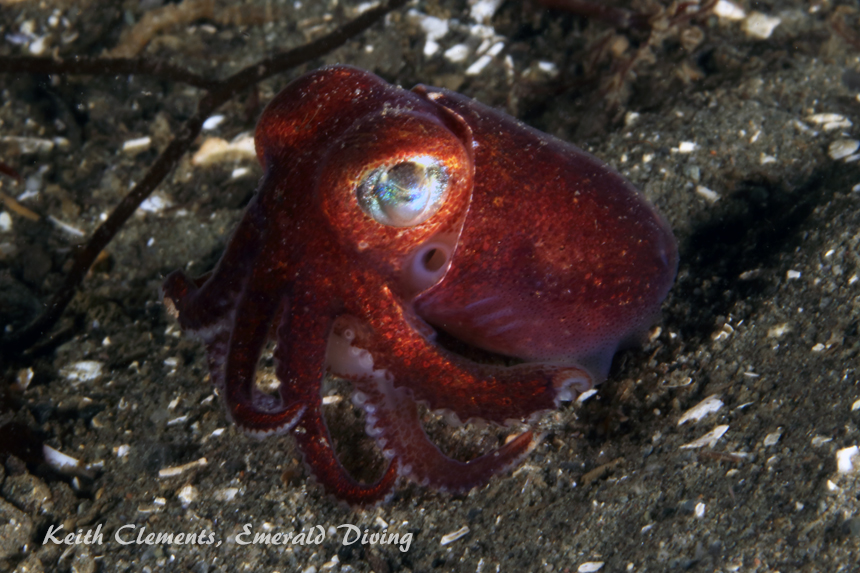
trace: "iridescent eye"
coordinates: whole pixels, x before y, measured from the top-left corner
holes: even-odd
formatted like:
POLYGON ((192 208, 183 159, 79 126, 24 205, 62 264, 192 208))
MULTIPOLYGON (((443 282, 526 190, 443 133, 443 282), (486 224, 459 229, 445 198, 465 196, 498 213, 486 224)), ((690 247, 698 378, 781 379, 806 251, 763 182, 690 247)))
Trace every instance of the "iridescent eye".
POLYGON ((431 157, 417 157, 389 166, 383 166, 366 173, 357 189, 357 199, 362 210, 378 222, 385 225, 397 227, 411 227, 424 222, 437 212, 442 205, 448 188, 449 178, 447 170, 439 161, 431 157))

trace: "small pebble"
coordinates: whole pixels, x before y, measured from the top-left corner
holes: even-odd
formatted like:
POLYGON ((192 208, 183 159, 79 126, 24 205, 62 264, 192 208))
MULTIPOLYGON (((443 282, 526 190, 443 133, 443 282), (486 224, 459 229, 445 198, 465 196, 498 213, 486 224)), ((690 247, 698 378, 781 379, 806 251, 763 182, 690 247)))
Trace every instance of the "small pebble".
POLYGON ((776 432, 770 433, 764 438, 763 443, 765 447, 770 447, 776 445, 779 441, 783 431, 779 430, 776 432))
POLYGON ((752 12, 744 22, 743 29, 748 36, 758 39, 766 39, 770 37, 776 27, 781 23, 781 19, 777 17, 772 17, 760 12, 752 12))

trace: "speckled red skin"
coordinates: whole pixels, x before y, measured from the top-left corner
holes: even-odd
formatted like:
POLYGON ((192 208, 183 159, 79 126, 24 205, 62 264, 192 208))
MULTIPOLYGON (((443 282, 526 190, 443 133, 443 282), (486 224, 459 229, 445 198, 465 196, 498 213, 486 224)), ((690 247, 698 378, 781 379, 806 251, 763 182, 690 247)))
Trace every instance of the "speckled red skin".
POLYGON ((480 419, 502 423, 556 407, 560 392, 575 378, 579 389, 601 381, 618 346, 648 327, 673 281, 677 264, 675 241, 663 219, 627 181, 590 155, 458 94, 420 85, 411 92, 388 84, 371 73, 336 65, 297 78, 268 105, 257 127, 256 146, 266 175, 216 269, 197 284, 177 270, 165 280, 164 298, 175 306, 182 328, 201 337, 207 347, 213 383, 219 388, 231 420, 252 435, 292 430, 315 478, 332 494, 352 504, 367 505, 387 496, 399 475, 441 489, 464 492, 515 463, 530 450, 532 440, 529 431, 494 452, 468 463, 455 462, 437 451, 421 432, 415 401, 453 413, 461 420, 480 419), (369 429, 392 462, 379 482, 364 485, 353 480, 337 461, 322 413, 320 390, 329 338, 349 329, 353 347, 367 350, 383 376, 351 375, 368 415, 369 429), (387 227, 376 222, 359 208, 355 188, 367 168, 419 155, 434 156, 444 163, 451 177, 443 207, 425 222, 413 227, 387 227), (485 350, 525 359, 523 366, 503 367, 475 363, 439 347, 427 322, 485 350), (457 243, 448 268, 429 284, 411 279, 410 259, 441 237, 457 243), (275 337, 279 397, 260 393, 253 382, 261 349, 270 337, 275 337))

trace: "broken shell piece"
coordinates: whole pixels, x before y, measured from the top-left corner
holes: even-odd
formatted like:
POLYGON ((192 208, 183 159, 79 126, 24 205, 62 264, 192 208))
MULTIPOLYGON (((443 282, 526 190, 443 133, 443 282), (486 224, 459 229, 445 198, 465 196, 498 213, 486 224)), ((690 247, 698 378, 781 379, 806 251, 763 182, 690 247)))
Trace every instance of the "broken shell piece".
POLYGON ((164 468, 159 471, 158 478, 166 478, 178 476, 188 470, 207 465, 207 459, 204 457, 194 461, 183 465, 164 468))
POLYGON ((152 141, 148 135, 144 137, 128 140, 123 143, 122 149, 123 153, 131 156, 135 156, 147 150, 151 147, 152 141))
POLYGON ((713 447, 720 438, 726 433, 729 428, 729 425, 719 425, 705 435, 694 441, 684 445, 680 446, 680 449, 696 449, 704 447, 713 447))
POLYGON ((177 497, 180 501, 184 507, 188 507, 192 503, 196 501, 199 497, 199 492, 194 486, 190 485, 186 485, 181 488, 177 494, 177 497))
POLYGON ((767 39, 772 35, 773 31, 781 22, 781 18, 769 16, 760 12, 752 12, 746 19, 743 26, 744 32, 749 36, 758 39, 767 39))
POLYGON ((790 327, 787 323, 783 323, 768 329, 767 336, 770 338, 782 338, 786 334, 791 331, 790 327))
POLYGON ((12 387, 17 390, 22 392, 26 390, 34 377, 34 373, 32 368, 26 368, 18 371, 15 383, 13 383, 12 387))
POLYGON ((716 192, 702 185, 698 185, 695 189, 696 193, 711 203, 715 202, 720 199, 720 195, 716 192))
POLYGON ((855 153, 860 147, 860 141, 849 139, 840 139, 833 141, 829 146, 828 153, 832 160, 837 160, 845 158, 855 153))
POLYGON ((779 441, 781 437, 782 433, 782 429, 780 428, 775 432, 768 434, 764 439, 762 444, 766 447, 770 447, 776 445, 779 441))
POLYGON ((860 449, 857 445, 847 448, 841 449, 836 452, 838 473, 843 474, 851 473, 855 469, 854 462, 856 457, 860 456, 860 449))
POLYGON ((734 21, 738 21, 743 20, 746 16, 745 11, 737 4, 729 0, 719 0, 713 9, 713 13, 719 18, 734 21))
POLYGON ((93 471, 89 469, 86 465, 79 460, 61 452, 49 446, 43 445, 43 454, 46 464, 54 470, 64 475, 89 478, 91 479, 95 477, 93 471))
POLYGON ((215 491, 213 496, 216 501, 229 502, 233 500, 239 493, 239 488, 224 488, 215 491))
POLYGON ((192 158, 192 165, 205 167, 220 163, 244 160, 255 160, 256 154, 253 137, 249 134, 241 134, 228 143, 225 139, 213 137, 206 139, 192 158))
POLYGON ((678 426, 690 421, 698 421, 700 420, 709 414, 719 411, 725 404, 720 400, 718 395, 713 395, 708 397, 684 413, 678 421, 678 426))
POLYGON ((60 369, 60 374, 75 385, 79 383, 92 381, 98 379, 102 373, 103 363, 96 361, 81 361, 68 365, 60 369))
POLYGON ((447 545, 463 537, 468 534, 470 530, 468 526, 464 526, 459 529, 455 531, 445 535, 440 539, 440 544, 443 546, 447 545))

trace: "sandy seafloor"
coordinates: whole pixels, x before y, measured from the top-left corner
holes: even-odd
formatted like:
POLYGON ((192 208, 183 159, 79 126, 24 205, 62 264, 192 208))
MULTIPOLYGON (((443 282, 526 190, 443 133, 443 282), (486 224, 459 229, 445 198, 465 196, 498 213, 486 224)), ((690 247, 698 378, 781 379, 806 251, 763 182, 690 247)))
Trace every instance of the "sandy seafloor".
MULTIPOLYGON (((654 62, 639 64, 618 109, 606 109, 598 85, 612 76, 606 65, 588 82, 582 65, 608 26, 511 0, 483 15, 464 1, 416 1, 343 47, 298 71, 261 84, 263 104, 299 72, 336 61, 361 66, 403 86, 425 83, 451 87, 591 151, 624 173, 661 209, 675 230, 681 253, 679 277, 648 344, 617 356, 610 378, 591 399, 545 414, 540 425, 545 439, 519 468, 460 498, 401 483, 393 501, 365 512, 347 509, 310 482, 290 436, 254 440, 231 428, 207 381, 202 346, 181 336, 157 299, 160 282, 175 267, 197 275, 214 265, 261 171, 242 151, 207 166, 193 166, 189 155, 156 193, 160 199, 129 221, 85 283, 62 323, 79 325, 55 351, 3 358, 3 385, 33 374, 27 390, 14 393, 16 411, 2 414, 31 427, 52 447, 89 465, 94 479, 73 478, 9 458, 0 474, 0 571, 377 571, 595 571, 677 571, 860 571, 860 457, 855 456, 860 418, 860 279, 860 164, 836 155, 860 135, 860 51, 834 34, 829 22, 838 2, 787 0, 739 3, 749 16, 754 10, 780 21, 770 34, 753 37, 741 22, 710 16, 680 42, 676 34, 654 48, 654 62), (213 545, 121 545, 112 538, 117 528, 130 524, 147 532, 213 532, 213 545), (254 531, 299 532, 320 524, 327 532, 319 545, 238 545, 235 537, 248 522, 254 531), (342 524, 414 535, 408 552, 391 545, 345 545, 328 530, 342 524), (42 545, 47 529, 60 523, 68 530, 103 527, 103 545, 42 545), (723 405, 699 420, 678 425, 683 414, 712 395, 723 405), (81 361, 97 362, 102 371, 94 380, 72 374, 81 361), (466 71, 493 44, 499 52, 474 74, 466 71), (702 448, 683 448, 716 429, 725 434, 702 448), (159 477, 159 470, 191 464, 173 477, 159 477), (465 529, 469 532, 444 546, 443 536, 465 529)), ((194 109, 200 90, 146 77, 55 77, 2 74, 0 80, 0 159, 20 170, 26 182, 1 187, 41 217, 36 223, 13 213, 0 217, 0 307, 5 328, 20 328, 59 283, 70 249, 114 206, 194 109), (152 144, 136 154, 122 151, 123 142, 149 136, 152 144)), ((299 44, 355 14, 357 2, 259 2, 271 12, 269 24, 242 26, 211 19, 165 28, 144 53, 220 77, 281 48, 299 44)), ((99 54, 117 43, 119 34, 160 2, 0 1, 0 53, 99 54)), ((428 431, 447 452, 466 458, 496 445, 512 430, 466 426, 457 430, 428 415, 428 431)), ((326 409, 346 462, 356 469, 371 460, 360 421, 346 399, 326 409)), ((219 110, 224 120, 198 140, 251 134, 258 111, 241 96, 219 110)), ((348 386, 336 386, 326 392, 347 399, 348 386)), ((856 12, 844 21, 860 34, 856 12)), ((643 34, 630 34, 631 45, 641 45, 643 34)))

